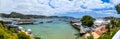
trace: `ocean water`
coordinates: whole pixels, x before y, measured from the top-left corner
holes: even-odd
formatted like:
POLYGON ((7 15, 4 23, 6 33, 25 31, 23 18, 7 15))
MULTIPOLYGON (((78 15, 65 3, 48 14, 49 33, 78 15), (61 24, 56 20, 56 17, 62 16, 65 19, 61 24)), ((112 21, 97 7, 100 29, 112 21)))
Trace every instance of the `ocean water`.
MULTIPOLYGON (((80 36, 74 35, 79 33, 79 31, 75 29, 71 26, 70 25, 68 22, 59 21, 55 21, 51 23, 38 24, 36 25, 19 25, 21 26, 25 29, 31 29, 32 30, 32 34, 36 37, 40 37, 42 39, 75 39, 80 36)), ((80 39, 79 37, 78 39, 80 39)))

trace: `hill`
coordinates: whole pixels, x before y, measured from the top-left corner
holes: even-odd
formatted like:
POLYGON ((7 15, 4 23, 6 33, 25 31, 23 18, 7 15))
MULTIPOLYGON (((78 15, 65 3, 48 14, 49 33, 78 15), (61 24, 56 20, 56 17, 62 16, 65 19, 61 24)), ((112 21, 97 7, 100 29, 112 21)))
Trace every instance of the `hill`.
POLYGON ((19 18, 23 19, 36 18, 63 18, 70 19, 74 19, 74 17, 62 16, 51 16, 39 15, 26 15, 16 12, 11 12, 10 14, 0 13, 1 17, 10 18, 19 18))

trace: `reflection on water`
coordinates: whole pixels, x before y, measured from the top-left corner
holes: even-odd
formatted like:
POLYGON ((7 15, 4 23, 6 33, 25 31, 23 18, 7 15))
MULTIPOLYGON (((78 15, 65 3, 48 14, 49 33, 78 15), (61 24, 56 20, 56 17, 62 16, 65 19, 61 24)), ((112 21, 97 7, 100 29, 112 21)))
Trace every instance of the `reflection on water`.
POLYGON ((75 34, 77 37, 74 39, 80 39, 80 33, 75 34))
POLYGON ((41 37, 43 39, 80 39, 80 37, 78 33, 79 33, 79 31, 75 29, 71 26, 69 26, 71 25, 66 22, 60 21, 54 21, 56 22, 42 24, 34 25, 20 25, 24 28, 27 29, 31 29, 34 36, 41 37))

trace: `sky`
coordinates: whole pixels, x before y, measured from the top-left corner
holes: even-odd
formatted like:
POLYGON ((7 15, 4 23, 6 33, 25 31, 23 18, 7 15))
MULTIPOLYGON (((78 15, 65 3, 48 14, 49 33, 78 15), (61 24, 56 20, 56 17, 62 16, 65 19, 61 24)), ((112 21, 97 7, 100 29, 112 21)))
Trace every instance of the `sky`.
POLYGON ((120 2, 120 0, 0 0, 0 13, 5 13, 10 14, 8 13, 15 11, 13 12, 18 12, 24 14, 28 14, 39 15, 54 16, 52 15, 59 16, 69 16, 78 18, 84 16, 85 15, 89 15, 93 17, 105 17, 109 16, 120 17, 119 13, 118 15, 115 9, 115 5, 119 4, 120 2))

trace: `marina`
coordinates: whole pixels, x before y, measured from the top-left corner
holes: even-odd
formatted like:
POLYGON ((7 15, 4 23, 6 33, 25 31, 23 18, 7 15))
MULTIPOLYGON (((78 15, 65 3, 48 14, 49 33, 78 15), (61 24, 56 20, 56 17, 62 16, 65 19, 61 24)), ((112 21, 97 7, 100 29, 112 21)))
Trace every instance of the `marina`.
POLYGON ((55 21, 51 23, 40 24, 34 25, 19 25, 26 29, 31 29, 32 30, 32 34, 35 36, 40 37, 43 39, 73 39, 77 38, 80 39, 80 36, 75 35, 80 33, 79 32, 79 31, 75 29, 69 24, 67 23, 69 22, 59 21, 55 21))
POLYGON ((10 27, 13 27, 17 30, 15 31, 19 31, 26 32, 26 34, 32 34, 34 35, 29 35, 31 36, 35 35, 33 36, 38 37, 45 39, 60 39, 58 38, 67 39, 65 38, 69 39, 68 38, 70 39, 69 37, 71 37, 71 39, 72 39, 77 38, 77 39, 84 38, 80 36, 84 36, 85 34, 85 36, 89 35, 90 32, 93 34, 94 38, 97 38, 101 36, 106 30, 104 24, 109 24, 109 21, 105 21, 101 19, 98 21, 98 19, 94 21, 94 23, 93 27, 88 27, 81 25, 81 22, 79 21, 74 21, 76 20, 72 21, 74 20, 67 22, 69 21, 65 21, 57 19, 16 19, 18 20, 12 19, 10 21, 10 17, 9 20, 3 20, 5 24, 10 25, 10 27), (60 32, 65 31, 62 33, 60 32), (57 38, 55 37, 58 36, 57 38), (24 31, 23 29, 24 27, 24 31), (67 37, 65 36, 69 36, 67 37), (17 26, 18 25, 20 26, 17 26), (95 26, 96 25, 98 26, 95 26), (55 34, 52 34, 53 33, 55 34), (51 37, 52 36, 54 37, 51 37))
POLYGON ((120 0, 0 0, 0 39, 120 39, 120 0))

